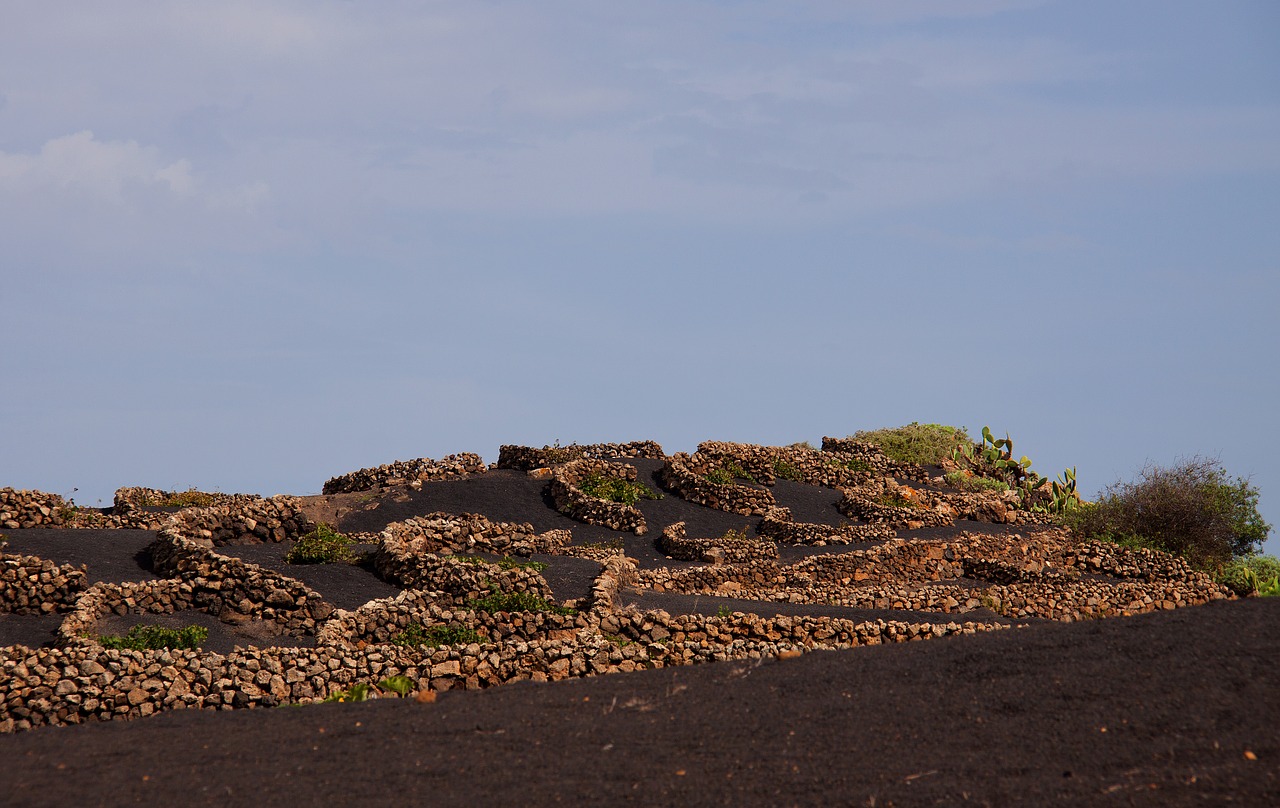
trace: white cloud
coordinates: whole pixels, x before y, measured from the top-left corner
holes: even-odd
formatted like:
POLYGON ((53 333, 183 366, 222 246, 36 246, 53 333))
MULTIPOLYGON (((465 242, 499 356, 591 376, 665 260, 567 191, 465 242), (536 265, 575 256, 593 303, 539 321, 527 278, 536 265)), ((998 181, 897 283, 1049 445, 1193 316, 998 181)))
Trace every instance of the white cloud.
POLYGON ((179 195, 190 194, 194 187, 190 162, 184 159, 166 163, 155 147, 140 146, 136 141, 99 141, 89 129, 49 140, 34 154, 0 152, 0 189, 27 191, 51 187, 95 197, 119 204, 125 203, 130 187, 161 189, 179 195))

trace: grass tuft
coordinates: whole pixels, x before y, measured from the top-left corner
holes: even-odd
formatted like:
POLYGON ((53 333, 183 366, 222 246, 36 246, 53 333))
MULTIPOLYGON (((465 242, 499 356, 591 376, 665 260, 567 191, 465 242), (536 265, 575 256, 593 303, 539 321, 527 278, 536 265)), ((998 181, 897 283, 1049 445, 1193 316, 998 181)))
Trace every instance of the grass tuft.
POLYGON ((856 440, 877 445, 887 457, 895 461, 919 465, 940 465, 943 460, 950 458, 953 450, 959 446, 970 444, 970 439, 965 428, 938 424, 921 424, 915 422, 901 427, 858 432, 852 437, 856 440))

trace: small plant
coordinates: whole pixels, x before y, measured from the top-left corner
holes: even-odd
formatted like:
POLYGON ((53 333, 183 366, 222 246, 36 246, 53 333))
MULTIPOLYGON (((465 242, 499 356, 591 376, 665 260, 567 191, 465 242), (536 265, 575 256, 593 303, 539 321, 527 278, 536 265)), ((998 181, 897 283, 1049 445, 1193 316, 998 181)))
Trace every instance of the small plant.
POLYGON ((834 458, 830 458, 826 462, 833 466, 844 468, 857 473, 863 473, 872 471, 872 467, 865 461, 859 458, 844 459, 834 458))
POLYGON ((1253 555, 1233 560, 1225 565, 1219 573, 1214 576, 1217 581, 1227 586, 1239 595, 1245 596, 1256 593, 1262 595, 1268 594, 1272 595, 1280 594, 1280 559, 1272 556, 1253 555))
POLYGON ((889 507, 898 508, 921 508, 919 503, 895 491, 887 491, 881 495, 878 499, 879 504, 889 507))
POLYGON ((586 550, 612 551, 623 552, 625 549, 625 545, 622 539, 611 539, 607 540, 586 543, 579 545, 573 545, 579 549, 586 550))
POLYGON ((395 675, 383 679, 375 685, 364 683, 356 683, 345 689, 333 693, 324 699, 323 703, 349 703, 362 702, 387 694, 392 694, 400 698, 404 698, 417 690, 417 684, 407 677, 402 675, 395 675))
POLYGON ((746 541, 751 540, 747 533, 748 528, 745 526, 740 532, 733 529, 726 530, 728 531, 720 537, 721 540, 736 541, 746 541))
POLYGON ((401 632, 391 638, 391 644, 403 647, 465 645, 487 642, 487 638, 474 630, 462 627, 444 626, 436 626, 424 627, 416 622, 410 624, 401 632))
POLYGON ((776 459, 773 464, 773 470, 776 476, 781 479, 797 482, 803 482, 803 477, 800 471, 791 463, 783 459, 776 459))
POLYGON ((580 481, 577 486, 584 494, 604 500, 635 506, 641 499, 658 500, 662 496, 645 484, 638 482, 633 482, 617 477, 606 476, 599 474, 591 474, 580 481))
POLYGON ((539 573, 545 570, 547 566, 544 562, 524 561, 507 556, 495 561, 476 556, 450 556, 453 560, 463 563, 475 565, 496 565, 502 570, 519 569, 528 569, 539 573))
POLYGON ((557 438, 550 447, 544 445, 543 450, 547 462, 552 465, 557 465, 569 462, 582 456, 583 449, 574 443, 567 446, 562 446, 557 438))
POLYGON ((852 437, 856 440, 877 445, 886 456, 895 461, 917 465, 938 465, 950 456, 955 448, 971 443, 966 428, 935 424, 921 424, 914 422, 905 426, 894 428, 857 432, 852 437))
POLYGON ((329 526, 322 523, 314 530, 300 538, 284 557, 287 564, 313 564, 352 563, 358 560, 352 549, 353 542, 349 537, 337 532, 329 526))
POLYGON ((217 499, 211 494, 199 491, 193 488, 183 492, 176 492, 171 494, 155 504, 162 507, 207 507, 213 505, 217 499))
POLYGON ((508 593, 501 592, 496 584, 490 584, 491 593, 484 598, 471 600, 467 605, 477 610, 491 613, 500 612, 547 612, 564 615, 576 613, 574 609, 558 606, 550 603, 544 598, 531 592, 524 591, 508 593))
POLYGON ((953 471, 944 475, 944 480, 950 485, 961 490, 971 492, 981 492, 988 491, 1001 492, 1009 490, 1009 485, 1001 480, 976 476, 972 472, 962 471, 953 471))
POLYGON ((722 618, 727 618, 732 617, 733 613, 727 606, 721 605, 717 611, 717 617, 722 618))
POLYGON ((197 625, 189 625, 181 629, 172 629, 159 626, 138 624, 134 626, 124 635, 102 635, 97 640, 104 648, 113 649, 146 650, 173 649, 197 650, 208 638, 208 629, 197 625))
POLYGON ((742 479, 752 483, 757 483, 756 479, 736 461, 727 460, 718 467, 710 470, 703 476, 709 481, 717 484, 726 485, 736 484, 736 479, 742 479))

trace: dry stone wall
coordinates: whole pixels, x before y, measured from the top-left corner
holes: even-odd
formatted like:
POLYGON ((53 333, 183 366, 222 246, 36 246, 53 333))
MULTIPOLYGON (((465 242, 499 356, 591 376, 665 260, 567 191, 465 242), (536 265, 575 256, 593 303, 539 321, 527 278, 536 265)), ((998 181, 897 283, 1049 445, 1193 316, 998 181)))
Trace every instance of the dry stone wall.
POLYGON ((16 490, 10 487, 0 489, 0 528, 17 529, 40 527, 61 527, 69 521, 73 511, 71 507, 60 495, 33 490, 16 490))
POLYGON ((644 535, 647 531, 646 519, 639 508, 624 503, 608 501, 588 494, 581 489, 580 484, 591 477, 600 477, 621 479, 633 483, 637 480, 638 472, 634 466, 586 458, 569 462, 552 469, 548 490, 556 509, 569 517, 587 524, 603 525, 614 530, 633 532, 637 535, 644 535))
POLYGON ((0 649, 0 732, 102 720, 140 718, 165 710, 254 708, 318 701, 359 683, 374 684, 389 676, 405 675, 422 690, 476 689, 525 680, 546 681, 713 661, 754 660, 817 648, 836 648, 909 641, 994 630, 1000 626, 969 623, 933 624, 877 621, 858 624, 822 618, 752 619, 751 614, 729 618, 673 617, 662 611, 625 616, 610 624, 616 640, 594 631, 579 631, 574 640, 549 639, 431 648, 408 648, 370 643, 361 648, 337 647, 244 649, 225 655, 179 650, 149 651, 112 650, 85 646, 31 649, 19 645, 0 649))
POLYGON ((660 550, 671 558, 694 561, 704 561, 716 564, 741 562, 757 560, 777 560, 779 548, 773 542, 743 537, 727 537, 690 539, 686 535, 685 522, 677 522, 664 529, 658 544, 660 550))
POLYGON ((87 575, 84 566, 59 565, 51 561, 28 555, 4 553, 4 542, 0 540, 0 613, 25 614, 44 614, 69 611, 87 585, 87 575))
POLYGON ((707 473, 718 466, 708 459, 681 453, 668 457, 658 475, 658 481, 663 488, 690 502, 719 510, 747 515, 762 515, 777 505, 771 493, 766 489, 747 485, 718 483, 705 478, 707 473))
POLYGON ((298 538, 315 529, 316 525, 303 514, 301 499, 291 496, 280 496, 266 498, 250 495, 239 495, 231 500, 208 507, 183 509, 170 517, 165 523, 165 529, 208 547, 269 542, 280 542, 298 538))
POLYGON ((500 447, 497 468, 527 471, 554 466, 580 459, 592 459, 603 460, 625 458, 662 459, 665 455, 660 445, 653 441, 636 441, 628 443, 609 443, 582 445, 572 444, 565 446, 546 446, 539 448, 517 445, 504 445, 500 447))
POLYGON ((888 476, 920 482, 928 482, 931 478, 926 470, 918 466, 889 459, 876 444, 862 442, 851 438, 842 438, 822 437, 822 451, 846 461, 857 460, 859 466, 869 467, 876 476, 888 476))
POLYGON ((374 558, 375 568, 384 579, 408 586, 429 574, 438 556, 452 554, 483 553, 526 556, 536 553, 554 554, 562 551, 571 539, 571 532, 563 530, 552 530, 538 535, 530 524, 493 522, 482 516, 474 514, 454 515, 439 512, 390 524, 379 536, 374 558))
POLYGON ((820 546, 860 543, 894 538, 897 534, 892 527, 886 524, 876 524, 833 526, 821 524, 792 522, 789 509, 776 507, 767 512, 756 530, 762 536, 784 544, 820 546))
POLYGON ((486 472, 487 467, 479 455, 472 453, 460 453, 446 456, 439 460, 422 458, 406 461, 397 461, 384 465, 360 470, 332 478, 325 482, 322 489, 323 494, 351 493, 385 487, 409 485, 420 486, 423 482, 458 479, 486 472))

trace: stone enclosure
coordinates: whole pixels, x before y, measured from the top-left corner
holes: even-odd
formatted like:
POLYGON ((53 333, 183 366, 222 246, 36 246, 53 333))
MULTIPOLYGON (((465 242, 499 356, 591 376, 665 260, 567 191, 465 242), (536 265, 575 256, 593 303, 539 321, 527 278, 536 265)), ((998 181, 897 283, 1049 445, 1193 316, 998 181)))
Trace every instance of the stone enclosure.
MULTIPOLYGON (((390 523, 377 536, 366 564, 399 593, 345 611, 293 576, 240 559, 228 551, 239 546, 289 543, 315 529, 302 498, 121 489, 110 512, 79 513, 58 495, 0 489, 0 525, 11 530, 39 527, 149 527, 157 532, 150 550, 156 580, 90 584, 83 569, 0 549, 0 613, 61 615, 55 647, 0 646, 0 731, 151 715, 167 709, 231 709, 313 702, 392 676, 407 676, 421 692, 488 687, 519 680, 551 680, 729 659, 745 659, 1005 629, 1017 621, 1094 619, 1200 604, 1231 593, 1168 555, 1076 541, 1069 532, 1019 508, 1015 497, 954 491, 926 469, 895 463, 867 443, 826 438, 821 449, 705 442, 692 454, 667 455, 652 441, 560 447, 503 446, 496 468, 545 478, 548 500, 564 517, 624 534, 616 546, 575 542, 573 529, 536 530, 528 523, 496 522, 481 514, 433 512, 390 523), (229 625, 257 624, 280 642, 238 648, 227 655, 194 650, 131 651, 103 648, 97 634, 106 618, 198 611, 229 625), (663 461, 656 478, 664 494, 690 506, 751 517, 755 535, 689 535, 684 521, 649 525, 643 508, 590 497, 578 485, 590 474, 637 480, 633 458, 663 461), (645 592, 841 608, 850 616, 675 613, 622 605, 645 592), (795 522, 770 491, 780 479, 837 490, 846 525, 795 522), (574 558, 599 562, 587 595, 559 601, 544 575, 546 565, 574 558), (667 567, 629 557, 627 542, 643 542, 671 560, 667 567), (857 610, 894 610, 911 619, 857 618, 857 610), (929 529, 949 529, 942 537, 902 535, 929 529)), ((490 472, 478 455, 462 454, 360 470, 325 482, 325 493, 411 489, 490 472)))

